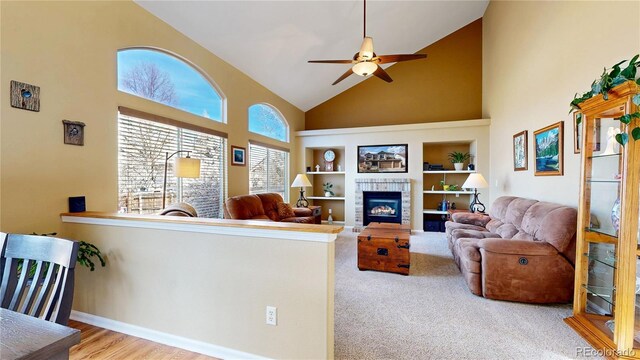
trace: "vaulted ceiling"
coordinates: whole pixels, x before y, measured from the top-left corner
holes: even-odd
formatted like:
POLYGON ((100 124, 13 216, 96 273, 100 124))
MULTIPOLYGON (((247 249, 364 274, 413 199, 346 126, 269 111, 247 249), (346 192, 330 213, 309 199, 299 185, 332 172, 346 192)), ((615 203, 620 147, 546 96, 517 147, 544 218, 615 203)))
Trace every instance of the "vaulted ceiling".
MULTIPOLYGON (((319 59, 350 59, 359 49, 363 34, 363 1, 136 1, 144 8, 292 104, 305 111, 331 98, 365 79, 354 75, 334 87, 330 84, 347 70, 349 65, 321 64, 309 64, 306 60, 319 59)), ((367 6, 367 35, 373 37, 375 51, 379 54, 413 53, 431 44, 482 16, 488 4, 488 0, 474 1, 368 1, 367 6)))

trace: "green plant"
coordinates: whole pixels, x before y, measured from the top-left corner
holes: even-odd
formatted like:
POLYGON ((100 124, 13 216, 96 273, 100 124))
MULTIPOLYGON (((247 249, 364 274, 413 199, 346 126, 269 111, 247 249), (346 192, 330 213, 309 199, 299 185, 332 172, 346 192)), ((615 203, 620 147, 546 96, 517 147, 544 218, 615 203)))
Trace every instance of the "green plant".
MULTIPOLYGON (((637 69, 640 65, 638 61, 640 54, 636 54, 623 69, 622 65, 628 60, 620 61, 609 69, 605 68, 599 79, 594 80, 591 85, 591 90, 583 93, 580 97, 577 92, 570 104, 571 110, 569 111, 580 110, 580 104, 594 96, 601 94, 604 100, 608 100, 608 94, 611 89, 627 81, 634 81, 640 86, 640 78, 636 80, 637 69)), ((630 124, 633 119, 640 119, 640 110, 630 114, 626 114, 616 119, 626 124, 630 124)), ((628 135, 625 133, 620 133, 615 136, 616 141, 624 146, 628 141, 628 135)), ((640 127, 636 126, 631 132, 631 135, 635 141, 640 139, 640 127)), ((633 97, 632 101, 636 106, 640 106, 640 93, 633 97)))
POLYGON ((451 163, 462 163, 470 158, 471 155, 467 152, 468 153, 464 153, 455 151, 448 154, 449 160, 450 158, 451 163))
POLYGON ((333 188, 333 184, 332 184, 328 182, 327 183, 323 183, 323 188, 325 193, 327 193, 327 192, 331 194, 331 196, 333 196, 335 195, 333 191, 331 189, 333 188))
POLYGON ((454 185, 449 185, 448 191, 460 191, 460 187, 456 184, 452 184, 454 185))

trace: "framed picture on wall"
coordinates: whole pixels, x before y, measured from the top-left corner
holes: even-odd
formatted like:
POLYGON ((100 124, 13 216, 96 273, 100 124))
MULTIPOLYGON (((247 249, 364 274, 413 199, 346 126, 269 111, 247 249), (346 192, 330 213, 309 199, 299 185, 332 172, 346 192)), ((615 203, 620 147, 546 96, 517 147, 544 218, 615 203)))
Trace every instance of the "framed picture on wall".
POLYGON ((522 171, 528 169, 528 132, 529 131, 525 130, 513 135, 513 151, 514 171, 522 171))
MULTIPOLYGON (((583 115, 579 112, 573 112, 574 136, 574 153, 578 155, 581 151, 581 149, 583 122, 583 115)), ((594 147, 593 151, 600 151, 601 147, 601 132, 600 119, 595 119, 594 134, 594 147)))
POLYGON ((242 147, 234 146, 232 144, 231 149, 231 165, 238 166, 246 166, 246 148, 242 147))
POLYGON ((358 146, 358 173, 408 173, 408 144, 397 144, 395 145, 378 145, 358 146))
POLYGON ((560 121, 534 132, 535 150, 535 167, 534 176, 546 176, 563 175, 563 126, 564 122, 560 121))

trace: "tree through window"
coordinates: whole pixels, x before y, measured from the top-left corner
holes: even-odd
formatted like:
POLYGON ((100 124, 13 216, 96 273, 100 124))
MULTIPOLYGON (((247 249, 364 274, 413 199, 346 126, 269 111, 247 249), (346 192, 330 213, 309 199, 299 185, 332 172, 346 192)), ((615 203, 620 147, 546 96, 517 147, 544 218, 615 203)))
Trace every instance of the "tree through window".
POLYGON ((117 62, 118 66, 118 90, 132 94, 200 116, 208 118, 223 123, 223 98, 204 75, 191 65, 176 57, 157 50, 140 48, 118 50, 117 62))
POLYGON ((289 142, 289 127, 285 119, 277 109, 267 104, 255 104, 249 107, 249 131, 255 133, 284 142, 289 142))

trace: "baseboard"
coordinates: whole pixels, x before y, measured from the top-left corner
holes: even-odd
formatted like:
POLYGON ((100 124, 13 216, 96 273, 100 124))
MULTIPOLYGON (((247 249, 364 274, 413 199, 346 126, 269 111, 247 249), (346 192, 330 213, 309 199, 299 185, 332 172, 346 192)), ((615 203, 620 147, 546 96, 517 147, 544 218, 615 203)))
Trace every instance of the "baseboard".
POLYGON ((70 317, 73 320, 114 331, 137 337, 170 346, 222 359, 269 359, 264 357, 204 342, 186 338, 118 321, 94 315, 73 310, 70 317))

